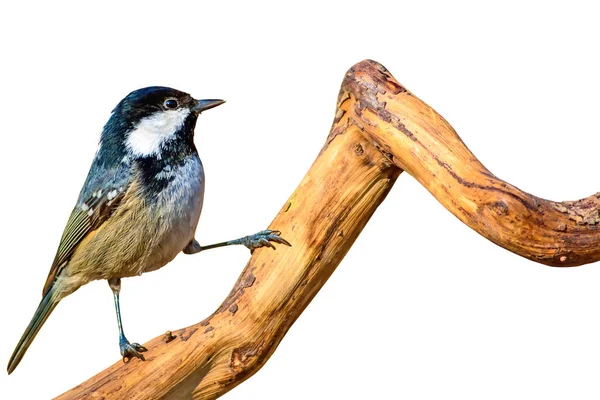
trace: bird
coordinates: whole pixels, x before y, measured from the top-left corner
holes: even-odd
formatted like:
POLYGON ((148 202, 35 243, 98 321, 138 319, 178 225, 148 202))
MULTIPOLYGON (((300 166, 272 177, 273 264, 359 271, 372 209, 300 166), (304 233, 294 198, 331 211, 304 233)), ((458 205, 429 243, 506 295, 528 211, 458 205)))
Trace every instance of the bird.
POLYGON ((7 368, 9 374, 14 371, 42 326, 60 301, 84 285, 95 280, 107 280, 113 295, 118 327, 120 353, 125 363, 136 357, 143 361, 146 348, 126 339, 121 318, 119 296, 122 278, 135 276, 162 268, 180 253, 195 254, 208 249, 232 245, 244 245, 252 251, 261 247, 275 248, 274 243, 290 246, 278 230, 266 230, 234 240, 203 246, 194 238, 203 203, 205 183, 203 166, 194 143, 194 133, 198 117, 202 112, 224 104, 225 100, 211 99, 197 100, 187 93, 169 87, 153 86, 133 91, 120 101, 113 110, 101 133, 97 150, 87 177, 63 233, 42 292, 42 300, 11 356, 7 368))

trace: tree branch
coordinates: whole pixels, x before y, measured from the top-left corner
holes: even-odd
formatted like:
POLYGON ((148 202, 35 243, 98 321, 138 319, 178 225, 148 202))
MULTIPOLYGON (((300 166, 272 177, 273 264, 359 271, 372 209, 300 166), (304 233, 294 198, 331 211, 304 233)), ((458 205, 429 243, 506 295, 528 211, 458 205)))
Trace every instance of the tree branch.
POLYGON ((452 213, 483 236, 506 249, 535 261, 554 266, 573 266, 600 260, 600 193, 575 202, 551 202, 523 192, 491 174, 466 147, 449 124, 437 113, 398 83, 384 67, 372 61, 363 61, 348 71, 342 85, 335 119, 326 143, 308 173, 269 227, 280 230, 294 247, 256 250, 228 297, 214 314, 202 322, 175 332, 176 338, 157 337, 145 345, 148 349, 146 362, 117 363, 63 395, 59 399, 111 398, 118 399, 166 398, 214 399, 229 391, 259 370, 273 353, 287 331, 335 269, 378 206, 382 202, 402 170, 406 170, 422 184, 452 213))
MULTIPOLYGON (((382 65, 367 60, 356 65, 346 74, 338 105, 338 125, 347 119, 347 124, 359 126, 368 140, 385 154, 398 166, 413 176, 436 197, 442 205, 475 231, 503 248, 534 261, 553 266, 575 266, 600 260, 600 193, 578 201, 555 202, 542 199, 522 191, 498 178, 485 168, 469 150, 445 119, 399 84, 382 65)), ((337 133, 333 131, 330 140, 337 133)))

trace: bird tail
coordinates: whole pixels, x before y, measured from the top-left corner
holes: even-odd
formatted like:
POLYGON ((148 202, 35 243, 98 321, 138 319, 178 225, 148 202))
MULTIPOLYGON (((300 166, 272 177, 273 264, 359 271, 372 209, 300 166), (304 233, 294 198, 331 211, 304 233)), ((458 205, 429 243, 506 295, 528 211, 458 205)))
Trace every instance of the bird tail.
POLYGON ((18 343, 9 361, 7 368, 8 374, 11 374, 18 365, 32 342, 42 326, 45 322, 60 300, 56 295, 54 288, 52 288, 45 294, 38 307, 32 319, 18 343))

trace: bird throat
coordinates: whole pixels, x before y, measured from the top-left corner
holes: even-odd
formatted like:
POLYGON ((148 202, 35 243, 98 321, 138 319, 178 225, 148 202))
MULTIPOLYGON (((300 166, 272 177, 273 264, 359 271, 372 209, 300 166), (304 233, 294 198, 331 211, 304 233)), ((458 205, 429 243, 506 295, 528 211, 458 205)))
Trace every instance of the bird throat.
POLYGON ((175 179, 177 170, 184 166, 187 161, 192 157, 198 157, 196 148, 193 142, 193 134, 187 134, 182 130, 176 137, 163 143, 161 150, 158 154, 152 154, 148 156, 137 157, 133 160, 137 170, 144 184, 143 187, 148 188, 150 193, 156 193, 165 188, 171 182, 175 179))

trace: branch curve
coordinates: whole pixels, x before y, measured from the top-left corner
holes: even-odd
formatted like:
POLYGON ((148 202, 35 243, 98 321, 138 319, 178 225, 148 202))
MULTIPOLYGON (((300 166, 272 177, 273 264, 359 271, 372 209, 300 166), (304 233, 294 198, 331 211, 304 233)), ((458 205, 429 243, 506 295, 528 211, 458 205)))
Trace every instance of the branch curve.
MULTIPOLYGON (((447 209, 463 222, 480 234, 500 246, 528 259, 551 266, 576 266, 600 260, 600 192, 582 200, 558 202, 546 200, 524 192, 493 175, 470 151, 447 121, 434 110, 398 83, 382 65, 372 61, 363 61, 350 69, 343 82, 338 104, 336 125, 355 124, 362 130, 366 138, 393 162, 418 180, 447 209)), ((330 139, 337 134, 333 129, 330 139)))
POLYGON ((275 250, 259 249, 255 251, 230 294, 214 314, 197 324, 154 339, 144 345, 148 350, 145 362, 117 363, 64 394, 59 399, 90 399, 95 398, 128 399, 163 398, 216 399, 250 377, 264 365, 291 326, 333 272, 393 185, 399 174, 404 170, 414 177, 434 195, 439 202, 463 222, 494 243, 528 259, 552 266, 575 266, 600 260, 600 193, 578 201, 556 202, 542 199, 524 192, 494 176, 472 154, 453 129, 440 115, 397 82, 383 66, 367 59, 351 68, 343 81, 334 122, 325 145, 305 177, 270 225, 270 229, 277 229, 294 247, 275 250))

